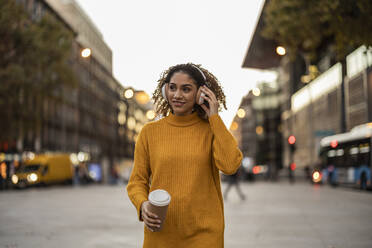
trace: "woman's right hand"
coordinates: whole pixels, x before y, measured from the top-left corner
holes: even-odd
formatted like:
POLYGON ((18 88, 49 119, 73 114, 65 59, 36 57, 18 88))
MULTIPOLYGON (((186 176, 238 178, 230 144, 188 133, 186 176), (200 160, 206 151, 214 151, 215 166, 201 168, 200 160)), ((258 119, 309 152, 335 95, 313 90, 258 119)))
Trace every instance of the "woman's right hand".
POLYGON ((150 201, 146 201, 142 203, 141 208, 141 216, 146 226, 150 231, 154 232, 154 228, 159 228, 160 226, 161 221, 158 217, 158 216, 151 212, 149 208, 150 201))

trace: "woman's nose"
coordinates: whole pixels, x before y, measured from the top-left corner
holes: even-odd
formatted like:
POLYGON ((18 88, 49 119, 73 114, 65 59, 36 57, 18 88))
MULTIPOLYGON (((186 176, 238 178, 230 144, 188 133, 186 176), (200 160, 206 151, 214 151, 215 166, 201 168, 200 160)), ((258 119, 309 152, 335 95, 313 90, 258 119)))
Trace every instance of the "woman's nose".
POLYGON ((175 94, 174 95, 175 98, 179 98, 183 95, 181 94, 182 92, 180 90, 176 90, 175 94))

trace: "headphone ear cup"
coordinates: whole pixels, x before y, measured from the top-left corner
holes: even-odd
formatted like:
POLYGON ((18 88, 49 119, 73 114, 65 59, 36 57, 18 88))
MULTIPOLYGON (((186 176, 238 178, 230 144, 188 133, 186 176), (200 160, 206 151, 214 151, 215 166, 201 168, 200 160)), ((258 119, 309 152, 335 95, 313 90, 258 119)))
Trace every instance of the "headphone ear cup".
POLYGON ((162 87, 161 92, 162 90, 162 95, 165 100, 168 101, 166 93, 166 85, 168 84, 164 84, 162 87))
POLYGON ((202 93, 203 95, 205 94, 201 92, 201 87, 199 87, 196 97, 196 103, 199 105, 203 104, 204 100, 202 97, 202 93))

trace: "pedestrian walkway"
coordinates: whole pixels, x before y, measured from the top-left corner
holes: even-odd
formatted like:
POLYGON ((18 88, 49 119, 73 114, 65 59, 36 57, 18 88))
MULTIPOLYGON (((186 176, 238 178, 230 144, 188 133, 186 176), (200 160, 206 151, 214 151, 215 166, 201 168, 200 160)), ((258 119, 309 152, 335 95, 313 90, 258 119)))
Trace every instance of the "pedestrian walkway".
POLYGON ((246 201, 241 201, 237 193, 229 195, 229 199, 225 204, 226 229, 225 234, 225 247, 230 248, 252 247, 269 248, 283 247, 288 248, 312 248, 316 247, 329 248, 362 248, 372 247, 372 235, 370 235, 372 228, 371 218, 372 214, 372 193, 340 188, 331 188, 327 186, 312 185, 304 182, 291 185, 287 180, 279 183, 269 183, 259 182, 252 184, 242 184, 243 191, 247 197, 246 201))
MULTIPOLYGON (((241 183, 242 190, 247 197, 243 202, 233 188, 229 194, 229 198, 225 205, 226 226, 225 231, 225 248, 232 248, 332 248, 372 248, 372 224, 371 220, 372 212, 372 193, 339 188, 321 187, 303 183, 290 184, 285 181, 278 183, 267 183, 263 182, 247 183, 241 183)), ((115 186, 102 186, 96 185, 84 187, 61 187, 37 188, 21 191, 6 191, 0 192, 0 247, 37 248, 49 247, 90 248, 100 247, 121 248, 136 248, 141 247, 143 236, 143 224, 138 222, 136 211, 130 202, 125 191, 125 185, 115 186)), ((222 184, 222 190, 228 185, 222 184)))

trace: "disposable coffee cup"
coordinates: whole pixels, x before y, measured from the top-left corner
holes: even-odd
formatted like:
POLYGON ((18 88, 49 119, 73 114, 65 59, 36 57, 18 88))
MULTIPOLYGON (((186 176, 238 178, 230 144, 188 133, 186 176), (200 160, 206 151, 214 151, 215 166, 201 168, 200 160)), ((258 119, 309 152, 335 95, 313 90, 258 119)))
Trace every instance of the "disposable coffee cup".
POLYGON ((149 198, 150 203, 149 207, 151 212, 157 215, 161 221, 160 226, 159 228, 153 228, 154 231, 160 231, 162 228, 165 220, 168 207, 171 200, 171 197, 167 191, 160 189, 150 192, 148 199, 149 198))

